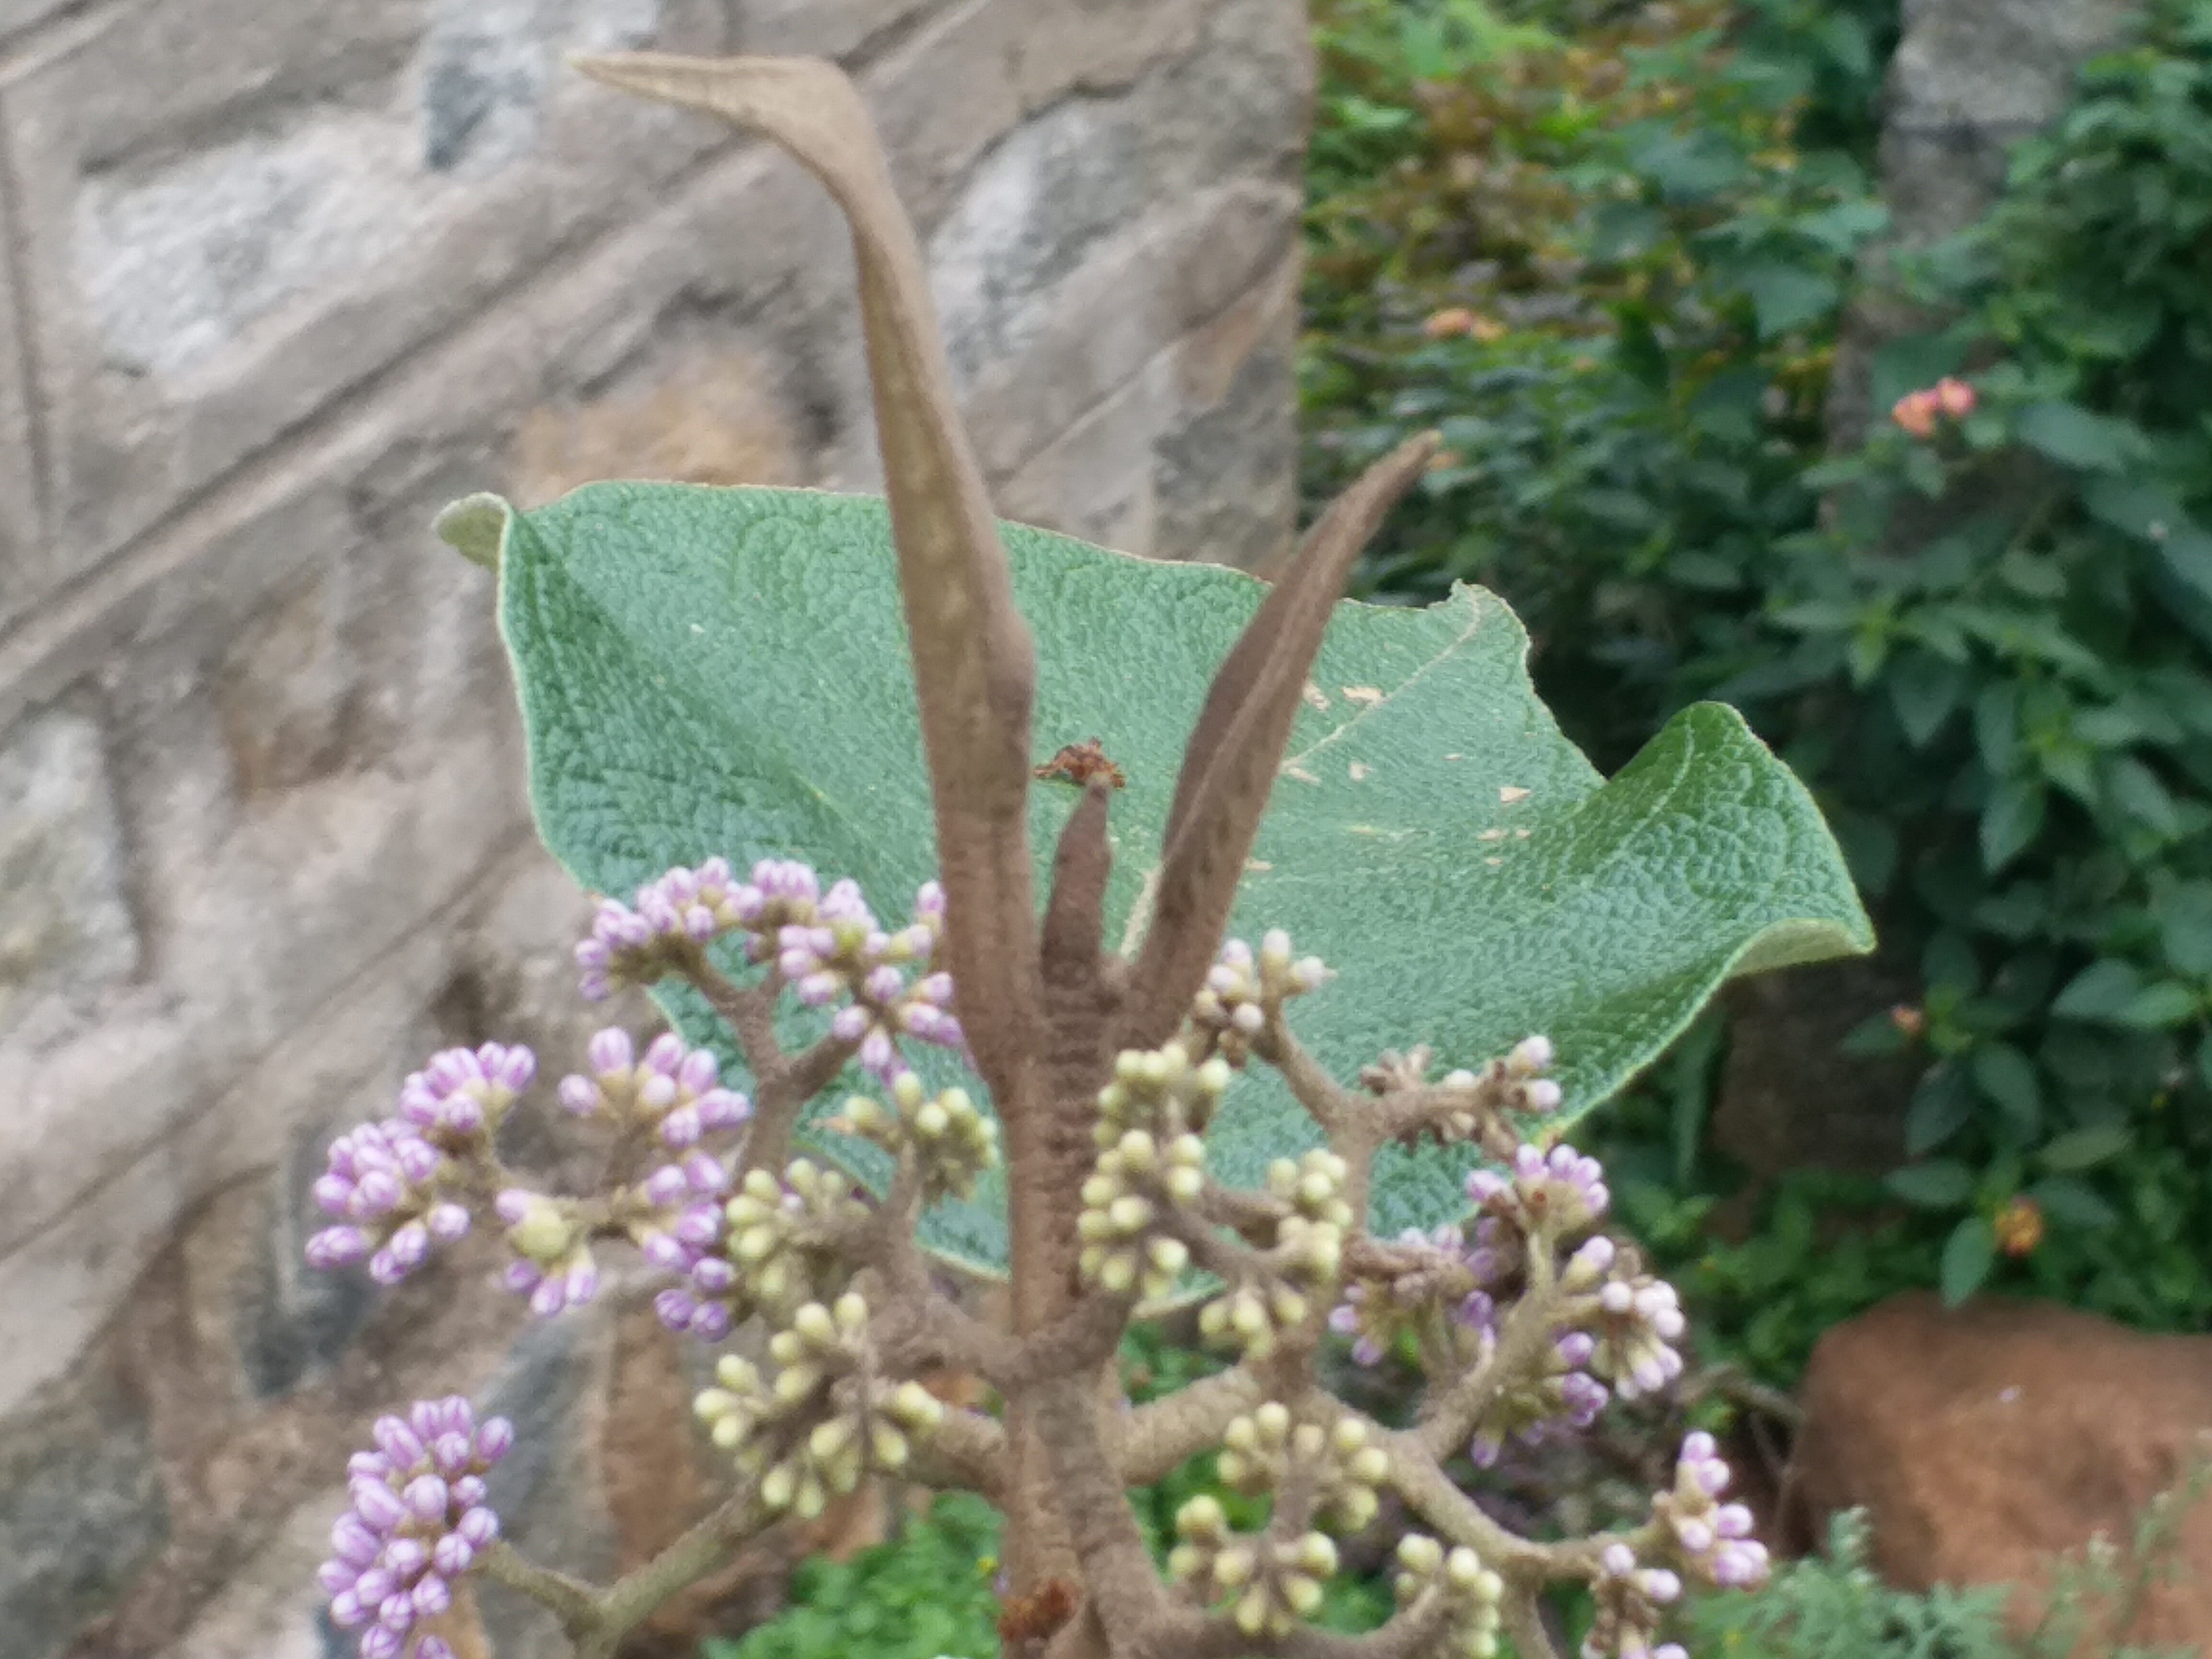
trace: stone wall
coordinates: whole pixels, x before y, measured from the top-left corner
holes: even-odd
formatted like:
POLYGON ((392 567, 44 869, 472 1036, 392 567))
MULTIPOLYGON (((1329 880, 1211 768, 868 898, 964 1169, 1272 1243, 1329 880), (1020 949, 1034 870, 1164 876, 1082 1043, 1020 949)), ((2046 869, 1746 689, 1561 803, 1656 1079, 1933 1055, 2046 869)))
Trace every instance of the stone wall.
MULTIPOLYGON (((812 52, 841 58, 864 84, 929 252, 969 419, 1002 512, 1142 552, 1255 564, 1286 542, 1295 495, 1291 386, 1299 166, 1311 74, 1296 0, 0 0, 0 1626, 10 1659, 312 1659, 351 1650, 319 1620, 308 1577, 342 1496, 336 1476, 380 1405, 456 1388, 515 1413, 527 1447, 503 1472, 512 1503, 533 1495, 528 1547, 583 1572, 611 1572, 682 1525, 703 1490, 689 1443, 648 1431, 683 1419, 686 1378, 632 1307, 527 1329, 479 1261, 386 1298, 301 1265, 307 1184, 335 1128, 387 1109, 400 1075, 441 1044, 520 1036, 563 1069, 582 1032, 564 958, 582 902, 534 845, 487 578, 428 536, 438 506, 486 487, 533 502, 604 475, 871 488, 876 467, 842 228, 817 188, 782 159, 702 119, 632 104, 561 69, 563 47, 812 52)), ((493 1600, 507 1654, 544 1650, 543 1626, 493 1600)))

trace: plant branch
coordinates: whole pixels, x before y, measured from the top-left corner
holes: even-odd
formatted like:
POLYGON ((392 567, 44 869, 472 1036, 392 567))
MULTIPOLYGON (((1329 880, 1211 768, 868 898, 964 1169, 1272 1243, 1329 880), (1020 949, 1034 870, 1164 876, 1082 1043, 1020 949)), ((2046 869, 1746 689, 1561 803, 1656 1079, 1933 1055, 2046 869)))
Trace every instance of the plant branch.
POLYGON ((1117 1461, 1124 1486, 1147 1486, 1165 1477, 1188 1459, 1218 1443, 1231 1420, 1258 1406, 1266 1395, 1261 1381, 1240 1365, 1194 1382, 1173 1395, 1133 1409, 1125 1425, 1117 1461))

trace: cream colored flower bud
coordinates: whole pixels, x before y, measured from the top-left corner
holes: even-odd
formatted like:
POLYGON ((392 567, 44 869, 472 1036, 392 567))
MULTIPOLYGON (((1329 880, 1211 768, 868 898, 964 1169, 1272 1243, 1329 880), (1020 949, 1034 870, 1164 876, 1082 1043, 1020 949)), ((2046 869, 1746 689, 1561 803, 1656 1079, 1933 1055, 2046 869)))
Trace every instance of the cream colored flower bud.
POLYGON ((832 1309, 833 1320, 838 1330, 848 1335, 856 1334, 865 1328, 868 1316, 867 1304, 858 1293, 847 1292, 837 1299, 832 1309))
POLYGON ((890 1397, 890 1409, 899 1420, 910 1429, 933 1428, 943 1420, 945 1405, 919 1382, 910 1381, 901 1383, 890 1397))
POLYGON ((1287 1437, 1291 1424, 1291 1413, 1280 1402, 1270 1401, 1261 1405, 1253 1414, 1253 1420, 1260 1439, 1264 1444, 1280 1446, 1287 1437))
POLYGON ((1423 1576, 1434 1575, 1441 1567, 1444 1559, 1442 1547, 1434 1538, 1416 1534, 1407 1535, 1401 1540, 1396 1553, 1400 1563, 1410 1571, 1423 1576))
POLYGON ((1171 1200, 1180 1205, 1188 1205, 1196 1201, 1204 1192, 1205 1178, 1200 1170, 1187 1164, 1180 1164, 1167 1172, 1163 1180, 1163 1188, 1171 1200))
POLYGON ((1307 1532, 1297 1542, 1295 1559, 1299 1569, 1307 1573, 1323 1579, 1333 1575, 1338 1571, 1339 1560, 1338 1551, 1334 1542, 1325 1535, 1317 1532, 1307 1532))
POLYGON ((1226 1513, 1218 1501, 1209 1495, 1200 1495, 1186 1502, 1177 1511, 1176 1523, 1178 1533, 1186 1539, 1202 1540, 1218 1537, 1227 1528, 1226 1513))

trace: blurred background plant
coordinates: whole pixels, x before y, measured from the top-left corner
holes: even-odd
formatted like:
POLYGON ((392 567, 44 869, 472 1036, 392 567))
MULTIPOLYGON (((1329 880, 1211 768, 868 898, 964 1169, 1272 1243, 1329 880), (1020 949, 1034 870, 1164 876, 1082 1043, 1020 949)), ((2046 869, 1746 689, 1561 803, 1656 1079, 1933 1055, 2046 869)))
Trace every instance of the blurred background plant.
POLYGON ((1680 1279, 1716 1354, 1786 1386, 1824 1328, 1905 1285, 2028 1290, 2150 1328, 2202 1328, 2212 1307, 2212 1197, 2201 1176, 2211 1098, 2212 552, 2212 432, 2202 391, 2212 349, 2212 5, 2158 0, 2141 43, 2092 64, 2064 120, 2016 153, 2006 196, 1979 225, 1937 246, 1869 258, 1887 222, 1872 175, 1882 68, 1897 33, 1893 3, 1781 0, 1632 7, 1559 0, 1328 0, 1320 8, 1326 138, 1315 152, 1304 382, 1309 489, 1315 499, 1410 428, 1438 425, 1452 453, 1366 567, 1367 597, 1420 603, 1464 579, 1502 592, 1530 625, 1541 693, 1601 766, 1617 766, 1686 701, 1730 701, 1815 788, 1917 997, 1868 1021, 1828 1064, 1905 1052, 1920 1073, 1903 1136, 1911 1164, 1883 1180, 1795 1172, 1747 1196, 1723 1243, 1707 1222, 1746 1182, 1704 1133, 1726 1029, 1706 1027, 1600 1125, 1630 1215, 1680 1279), (1933 320, 1875 354, 1864 439, 1832 429, 1829 387, 1847 295, 1880 284, 1933 320))

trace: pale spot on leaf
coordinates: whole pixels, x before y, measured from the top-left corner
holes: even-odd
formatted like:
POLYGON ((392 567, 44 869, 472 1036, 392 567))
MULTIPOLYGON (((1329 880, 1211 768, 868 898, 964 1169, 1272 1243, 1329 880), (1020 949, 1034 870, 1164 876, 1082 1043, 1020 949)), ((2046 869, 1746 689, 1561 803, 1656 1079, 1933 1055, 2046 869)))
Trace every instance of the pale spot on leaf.
POLYGON ((1501 804, 1510 805, 1526 799, 1532 793, 1528 788, 1515 786, 1502 786, 1498 792, 1501 804))
POLYGON ((1486 842, 1497 842, 1505 839, 1508 832, 1502 827, 1495 827, 1479 833, 1478 839, 1486 842))
POLYGON ((1325 711, 1332 707, 1331 702, 1316 684, 1309 680, 1305 685, 1303 695, 1305 702, 1316 710, 1325 711))
POLYGON ((1320 781, 1316 776, 1302 767, 1291 766, 1285 768, 1284 775, 1302 782, 1316 785, 1320 781))
POLYGON ((1348 686, 1342 688, 1343 695, 1351 701, 1370 708, 1381 704, 1385 699, 1385 694, 1377 688, 1368 686, 1348 686))
POLYGON ((1364 781, 1371 775, 1373 768, 1364 763, 1353 762, 1349 764, 1348 771, 1351 781, 1357 782, 1364 781))

